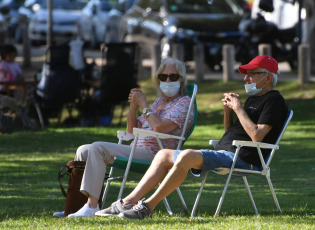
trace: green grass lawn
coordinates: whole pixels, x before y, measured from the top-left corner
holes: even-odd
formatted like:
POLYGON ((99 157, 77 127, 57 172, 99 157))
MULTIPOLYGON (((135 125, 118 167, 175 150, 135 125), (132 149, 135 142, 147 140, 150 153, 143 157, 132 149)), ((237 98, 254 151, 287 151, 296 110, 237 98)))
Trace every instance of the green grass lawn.
MULTIPOLYGON (((57 177, 59 168, 74 158, 76 148, 82 144, 100 140, 116 142, 116 130, 124 129, 125 121, 118 127, 118 119, 114 119, 112 127, 101 127, 87 128, 83 127, 63 128, 52 125, 50 128, 33 132, 20 130, 15 130, 10 134, 0 135, 0 229, 153 229, 315 229, 315 88, 315 82, 302 87, 296 82, 280 82, 276 89, 281 91, 289 106, 294 112, 293 118, 280 144, 280 148, 277 152, 271 165, 271 177, 283 214, 279 215, 275 206, 265 178, 257 176, 248 178, 260 216, 255 215, 241 178, 233 178, 227 192, 219 218, 213 218, 214 213, 226 178, 213 174, 209 176, 194 220, 184 214, 176 194, 171 194, 168 198, 175 215, 169 217, 162 203, 157 206, 153 218, 142 221, 128 221, 112 217, 108 218, 94 217, 89 218, 59 219, 52 217, 53 212, 63 210, 65 199, 61 193, 57 177)), ((246 98, 242 81, 237 81, 225 84, 220 81, 210 81, 200 84, 197 96, 198 106, 198 118, 197 125, 191 137, 185 144, 185 148, 208 148, 208 139, 219 139, 223 133, 223 118, 221 100, 223 92, 233 91, 240 94, 242 99, 246 98)), ((191 210, 202 179, 189 175, 181 188, 189 209, 191 210)), ((131 173, 124 194, 128 194, 141 178, 141 174, 131 173)), ((140 83, 142 88, 152 103, 155 96, 155 92, 150 81, 140 83)), ((120 183, 114 182, 106 206, 117 199, 120 183)), ((117 169, 117 174, 123 172, 117 169)))

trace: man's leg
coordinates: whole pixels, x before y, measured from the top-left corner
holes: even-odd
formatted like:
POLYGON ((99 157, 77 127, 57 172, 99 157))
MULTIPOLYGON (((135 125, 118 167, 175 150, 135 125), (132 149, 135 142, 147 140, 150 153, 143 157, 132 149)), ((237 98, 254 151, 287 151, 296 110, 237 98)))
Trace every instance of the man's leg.
POLYGON ((178 187, 180 186, 185 179, 190 168, 201 169, 203 165, 203 157, 202 153, 198 150, 194 150, 188 149, 190 150, 185 150, 181 152, 176 161, 174 165, 166 176, 162 183, 154 193, 153 195, 148 198, 145 202, 151 211, 152 211, 159 202, 166 197, 178 187))
POLYGON ((165 149, 158 152, 152 162, 149 168, 141 180, 136 187, 128 196, 121 200, 112 203, 110 207, 104 209, 96 213, 97 216, 106 216, 104 217, 110 216, 117 215, 125 211, 132 209, 133 205, 140 199, 150 191, 162 180, 166 173, 168 169, 170 169, 173 165, 173 150, 165 149))
POLYGON ((149 168, 134 190, 126 197, 123 199, 123 203, 126 204, 134 204, 154 188, 158 185, 159 182, 161 182, 167 172, 173 165, 173 154, 174 150, 167 149, 163 149, 158 152, 152 162, 149 168))
MULTIPOLYGON (((203 166, 203 155, 201 151, 195 150, 185 150, 177 157, 176 161, 163 181, 154 194, 144 201, 140 201, 136 206, 129 210, 121 212, 118 216, 123 218, 130 219, 143 219, 152 215, 152 212, 156 205, 178 187, 185 179, 190 168, 201 169, 203 166)), ((149 177, 144 180, 140 187, 145 188, 147 184, 152 186, 154 185, 148 180, 152 177, 149 177)), ((133 194, 134 198, 140 199, 141 197, 139 194, 143 195, 139 190, 137 194, 133 194)), ((164 169, 160 166, 160 168, 157 168, 157 172, 162 168, 162 172, 165 173, 164 169)), ((147 170, 153 175, 154 171, 147 170)), ((159 151, 159 155, 163 154, 163 151, 159 151)), ((155 169, 155 166, 151 167, 155 169)))

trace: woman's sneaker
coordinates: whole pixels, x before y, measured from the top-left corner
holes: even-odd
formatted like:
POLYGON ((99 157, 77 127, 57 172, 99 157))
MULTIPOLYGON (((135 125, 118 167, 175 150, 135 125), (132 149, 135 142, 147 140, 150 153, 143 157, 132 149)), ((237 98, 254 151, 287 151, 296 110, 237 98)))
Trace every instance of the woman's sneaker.
POLYGON ((126 219, 144 219, 148 217, 152 218, 153 212, 151 212, 146 203, 141 200, 140 200, 137 205, 133 206, 133 208, 124 212, 122 212, 118 215, 116 216, 126 219))
POLYGON ((131 204, 123 205, 122 200, 119 200, 111 204, 111 206, 105 209, 99 211, 94 214, 97 216, 102 216, 106 217, 110 216, 117 215, 125 211, 132 209, 133 205, 134 204, 131 204))

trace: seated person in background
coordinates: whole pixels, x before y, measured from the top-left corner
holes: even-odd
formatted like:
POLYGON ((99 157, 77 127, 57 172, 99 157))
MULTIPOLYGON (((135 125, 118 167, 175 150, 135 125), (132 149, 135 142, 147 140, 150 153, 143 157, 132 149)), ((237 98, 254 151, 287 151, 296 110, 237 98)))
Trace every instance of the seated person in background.
MULTIPOLYGON (((214 150, 196 150, 188 149, 183 151, 166 149, 160 150, 155 157, 151 165, 137 186, 128 196, 121 200, 114 202, 111 206, 96 213, 97 216, 110 216, 115 215, 127 219, 143 219, 147 217, 151 217, 155 206, 164 198, 181 185, 190 169, 195 174, 221 167, 231 167, 236 147, 232 145, 232 140, 238 140, 274 143, 279 135, 287 116, 288 109, 284 99, 279 92, 273 89, 277 82, 278 64, 274 58, 265 55, 256 57, 248 64, 239 67, 239 71, 245 74, 244 80, 246 93, 250 95, 243 106, 237 94, 233 93, 224 93, 224 97, 222 101, 224 109, 224 127, 226 132, 214 150), (162 182, 152 196, 144 200, 139 200, 143 197, 150 191, 157 186, 159 182, 162 182), (233 124, 233 110, 238 118, 233 124)), ((258 154, 256 148, 241 148, 238 160, 235 167, 239 168, 250 169, 254 166, 257 167, 261 166, 258 154)), ((269 154, 270 150, 262 151, 265 158, 269 154)))
MULTIPOLYGON (((22 75, 22 71, 19 65, 15 60, 17 54, 17 50, 15 46, 8 44, 6 44, 0 47, 1 62, 0 63, 0 81, 11 81, 9 82, 16 81, 23 81, 22 75)), ((0 86, 0 91, 5 91, 4 86, 0 86)))
MULTIPOLYGON (((127 118, 127 132, 132 133, 134 127, 166 133, 174 135, 181 135, 191 98, 184 95, 184 91, 186 79, 186 69, 184 63, 172 58, 165 58, 162 62, 157 71, 156 84, 160 91, 162 96, 156 99, 150 108, 145 96, 139 89, 132 89, 129 95, 128 101, 130 102, 129 112, 127 118), (138 107, 144 112, 137 119, 136 115, 138 107)), ((75 160, 80 161, 86 161, 86 165, 81 184, 81 192, 88 197, 87 203, 79 210, 75 213, 68 215, 68 217, 81 217, 94 216, 95 212, 99 211, 98 202, 103 184, 106 170, 106 165, 113 163, 114 156, 116 156, 128 158, 131 151, 131 145, 124 145, 106 142, 93 142, 95 143, 80 146, 77 150, 75 160)), ((146 161, 152 161, 159 148, 157 141, 150 136, 145 138, 139 138, 137 142, 137 147, 135 150, 134 159, 146 161)), ((162 140, 163 147, 172 149, 176 149, 179 140, 172 139, 162 140)), ((194 119, 194 112, 192 112, 188 124, 187 130, 190 130, 194 119)), ((55 212, 54 216, 63 216, 65 212, 55 212)))

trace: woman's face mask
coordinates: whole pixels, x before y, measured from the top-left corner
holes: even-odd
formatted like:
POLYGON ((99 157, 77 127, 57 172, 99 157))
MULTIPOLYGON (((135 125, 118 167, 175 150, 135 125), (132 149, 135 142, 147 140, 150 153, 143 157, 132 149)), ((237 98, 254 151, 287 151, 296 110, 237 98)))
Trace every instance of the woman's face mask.
POLYGON ((163 82, 161 81, 159 86, 161 91, 162 91, 162 93, 168 97, 173 97, 177 94, 179 93, 180 89, 180 81, 170 82, 163 82))
POLYGON ((261 92, 263 87, 266 85, 266 84, 260 88, 259 89, 256 87, 257 83, 258 83, 264 79, 268 74, 256 83, 247 84, 243 85, 245 86, 245 89, 247 94, 252 96, 257 94, 261 92))

